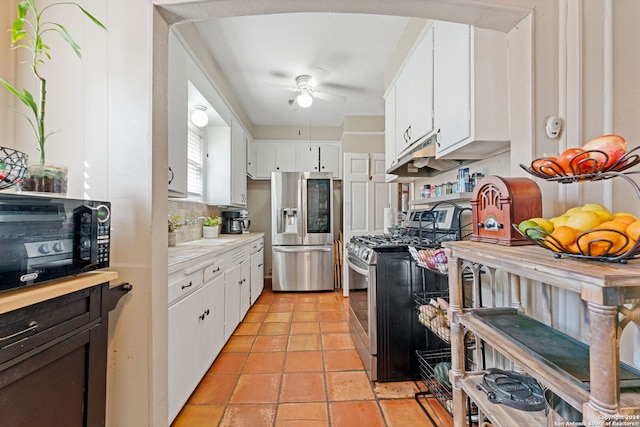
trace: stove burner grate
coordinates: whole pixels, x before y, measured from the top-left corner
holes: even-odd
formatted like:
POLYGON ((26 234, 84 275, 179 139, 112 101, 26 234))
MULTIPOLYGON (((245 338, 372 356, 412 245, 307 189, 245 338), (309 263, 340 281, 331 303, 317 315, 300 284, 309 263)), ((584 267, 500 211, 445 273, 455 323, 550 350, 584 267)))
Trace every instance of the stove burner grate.
POLYGON ((536 380, 532 378, 518 374, 512 371, 504 371, 499 369, 491 368, 484 375, 482 384, 478 384, 477 388, 485 392, 490 402, 495 403, 500 403, 513 408, 526 411, 538 411, 545 408, 545 401, 542 388, 536 380))

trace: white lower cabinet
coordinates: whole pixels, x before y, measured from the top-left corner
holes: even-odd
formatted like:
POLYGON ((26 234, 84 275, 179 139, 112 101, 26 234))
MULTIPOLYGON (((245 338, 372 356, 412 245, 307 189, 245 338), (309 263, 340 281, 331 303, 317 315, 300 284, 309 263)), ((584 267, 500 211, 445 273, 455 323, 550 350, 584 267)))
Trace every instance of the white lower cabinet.
POLYGON ((251 267, 250 278, 250 304, 253 305, 264 290, 264 239, 260 239, 252 244, 250 261, 251 267))
POLYGON ((169 307, 169 325, 168 338, 169 342, 168 365, 169 423, 173 420, 189 397, 195 387, 207 371, 224 344, 223 327, 224 305, 220 303, 220 294, 224 292, 224 276, 220 275, 169 307))
MULTIPOLYGON (((252 297, 252 279, 258 287, 259 279, 263 280, 263 238, 211 256, 204 255, 196 260, 186 262, 180 269, 169 274, 168 345, 168 424, 171 424, 189 397, 255 301, 252 297), (254 253, 256 248, 260 248, 259 252, 254 253)), ((255 293, 256 297, 262 290, 261 286, 255 293)))

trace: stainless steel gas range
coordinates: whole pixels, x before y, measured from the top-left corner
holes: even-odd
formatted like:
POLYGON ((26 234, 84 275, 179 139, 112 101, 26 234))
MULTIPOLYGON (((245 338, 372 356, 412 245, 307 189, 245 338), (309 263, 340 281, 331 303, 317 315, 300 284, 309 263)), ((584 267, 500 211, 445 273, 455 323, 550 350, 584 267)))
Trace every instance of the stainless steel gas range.
POLYGON ((347 245, 347 269, 349 288, 349 324, 351 335, 361 359, 372 381, 402 381, 419 379, 419 368, 415 353, 416 349, 425 349, 426 339, 424 329, 417 321, 414 303, 414 294, 422 288, 424 278, 422 269, 417 266, 409 252, 408 247, 439 247, 442 240, 460 240, 464 233, 460 218, 466 210, 455 205, 450 204, 423 211, 410 212, 404 234, 398 235, 353 236, 347 245))
POLYGON ((414 277, 418 272, 405 243, 398 243, 389 236, 359 236, 351 239, 348 245, 349 303, 349 319, 350 331, 360 357, 372 381, 400 381, 418 379, 419 374, 417 362, 414 355, 416 348, 423 348, 425 338, 417 323, 412 308, 412 301, 414 277))

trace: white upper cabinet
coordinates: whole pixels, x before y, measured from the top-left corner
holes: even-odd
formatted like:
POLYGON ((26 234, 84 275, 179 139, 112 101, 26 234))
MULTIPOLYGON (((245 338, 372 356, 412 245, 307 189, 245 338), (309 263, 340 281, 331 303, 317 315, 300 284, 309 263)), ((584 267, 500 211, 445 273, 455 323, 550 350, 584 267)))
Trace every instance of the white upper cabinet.
POLYGON ((232 126, 213 126, 207 128, 208 143, 207 148, 207 172, 206 203, 212 205, 245 207, 247 202, 246 151, 245 131, 236 120, 232 120, 232 126))
MULTIPOLYGON (((397 160, 395 147, 396 135, 396 110, 395 106, 396 90, 394 85, 389 91, 385 99, 385 170, 388 170, 394 166, 397 160)), ((396 176, 387 174, 386 180, 390 181, 396 178, 396 176)))
POLYGON ((506 34, 461 24, 444 22, 435 22, 433 27, 434 47, 434 113, 435 127, 439 132, 436 156, 463 159, 472 159, 481 158, 490 153, 509 147, 508 95, 507 77, 507 51, 506 34))
POLYGON ((256 173, 253 179, 270 179, 272 172, 332 172, 334 178, 341 179, 342 175, 341 160, 341 148, 338 143, 316 144, 297 142, 256 142, 256 173))
POLYGON ((253 138, 248 134, 246 136, 247 158, 247 176, 254 178, 256 175, 256 150, 253 138))
POLYGON ((260 179, 270 179, 271 172, 284 172, 295 171, 296 157, 296 151, 290 146, 281 144, 255 143, 256 155, 256 174, 253 178, 260 179))
POLYGON ((246 159, 247 157, 245 132, 237 120, 232 121, 231 138, 232 143, 231 154, 231 173, 232 177, 231 184, 231 205, 238 206, 246 206, 247 202, 247 168, 246 159))
POLYGON ((422 35, 409 57, 398 78, 395 85, 396 141, 396 157, 434 129, 433 114, 433 93, 434 89, 433 70, 433 28, 429 27, 422 35))
POLYGON ((342 163, 341 158, 341 150, 339 146, 335 145, 320 145, 319 149, 320 159, 320 172, 332 172, 335 179, 342 179, 341 167, 342 163))
POLYGON ((188 107, 187 76, 187 61, 185 61, 185 54, 182 47, 173 31, 169 31, 168 44, 170 64, 168 74, 168 127, 168 194, 172 197, 186 197, 187 193, 187 113, 188 107))

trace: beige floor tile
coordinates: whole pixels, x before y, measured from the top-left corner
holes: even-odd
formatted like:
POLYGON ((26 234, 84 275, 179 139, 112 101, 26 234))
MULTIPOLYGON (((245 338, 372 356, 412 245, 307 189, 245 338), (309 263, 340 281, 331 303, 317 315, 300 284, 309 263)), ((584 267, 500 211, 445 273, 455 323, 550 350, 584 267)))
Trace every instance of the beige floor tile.
POLYGON ((327 385, 329 400, 334 401, 363 400, 372 400, 375 398, 372 387, 366 372, 362 371, 346 371, 344 372, 326 372, 327 385))
POLYGON ((321 342, 320 335, 313 334, 313 335, 289 335, 288 351, 304 351, 321 350, 321 342))
POLYGON ((326 403, 322 402, 320 403, 284 403, 279 405, 275 425, 277 427, 328 427, 328 411, 326 403))
POLYGON ((326 392, 323 372, 309 372, 307 373, 284 373, 282 380, 282 385, 279 400, 280 403, 306 402, 326 402, 326 392))
POLYGON ((229 405, 225 411, 219 427, 271 427, 274 421, 276 410, 276 404, 251 404, 247 405, 229 405))

